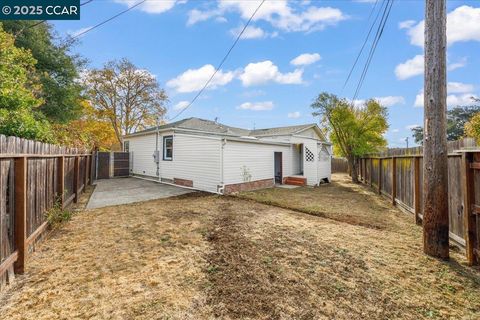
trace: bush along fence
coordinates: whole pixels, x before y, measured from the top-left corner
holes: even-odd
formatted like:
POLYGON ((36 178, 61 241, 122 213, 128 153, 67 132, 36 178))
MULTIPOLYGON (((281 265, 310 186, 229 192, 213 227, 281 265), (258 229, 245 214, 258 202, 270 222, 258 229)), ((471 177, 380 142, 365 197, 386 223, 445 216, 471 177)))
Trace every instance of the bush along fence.
MULTIPOLYGON (((451 240, 465 249, 469 265, 478 265, 480 261, 480 152, 472 138, 448 143, 448 175, 449 227, 451 240)), ((423 151, 421 147, 405 149, 391 149, 382 153, 363 157, 359 161, 360 180, 365 183, 375 188, 378 193, 389 197, 394 205, 398 206, 404 210, 413 213, 417 224, 421 224, 423 208, 423 151)))
POLYGON ((34 250, 35 242, 40 239, 49 226, 46 216, 47 211, 58 205, 62 210, 73 202, 77 202, 80 194, 87 184, 91 184, 95 163, 92 154, 84 150, 67 148, 14 137, 6 137, 0 134, 0 289, 13 281, 15 274, 22 274, 25 270, 27 255, 34 250))

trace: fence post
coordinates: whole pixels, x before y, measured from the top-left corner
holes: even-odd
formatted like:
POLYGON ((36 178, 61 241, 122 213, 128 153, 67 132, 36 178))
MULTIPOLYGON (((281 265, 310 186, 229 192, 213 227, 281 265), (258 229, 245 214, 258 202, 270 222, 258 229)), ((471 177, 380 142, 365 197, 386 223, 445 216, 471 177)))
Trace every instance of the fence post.
POLYGON ((392 184, 392 204, 395 205, 396 205, 396 200, 397 186, 396 182, 397 178, 396 171, 396 157, 392 157, 392 180, 391 178, 392 184))
POLYGON ((475 265, 479 263, 478 257, 475 252, 476 242, 476 224, 475 217, 473 213, 474 201, 474 181, 470 165, 471 161, 471 154, 466 152, 462 153, 462 182, 463 204, 464 223, 465 245, 467 259, 468 265, 475 265))
POLYGON ((381 195, 382 183, 382 158, 379 158, 378 161, 378 180, 377 184, 378 188, 378 194, 381 195))
POLYGON ((73 187, 74 199, 74 203, 77 203, 79 198, 78 192, 79 178, 79 156, 75 156, 74 159, 74 172, 73 187))
POLYGON ((64 193, 65 189, 65 183, 64 181, 65 177, 64 172, 65 174, 65 158, 64 156, 60 156, 57 160, 58 162, 58 166, 57 164, 58 169, 57 182, 57 188, 59 193, 58 198, 59 203, 62 209, 64 208, 65 197, 64 193))
POLYGON ((14 200, 15 228, 15 246, 18 253, 18 258, 14 265, 14 271, 18 274, 23 274, 25 270, 25 263, 27 251, 27 245, 26 241, 27 231, 27 187, 27 157, 21 157, 19 158, 15 158, 14 163, 14 190, 15 196, 14 200))
POLYGON ((365 184, 367 180, 366 167, 366 158, 363 158, 363 164, 362 162, 363 170, 363 181, 365 184))
POLYGON ((88 184, 92 185, 94 180, 96 179, 96 159, 97 153, 94 151, 92 151, 90 161, 90 183, 88 184))
POLYGON ((84 159, 84 185, 83 192, 87 191, 86 190, 87 185, 88 181, 88 174, 89 170, 88 169, 89 165, 88 156, 85 156, 84 159))
POLYGON ((372 188, 373 184, 373 158, 370 158, 370 185, 372 188))
POLYGON ((415 222, 417 225, 421 224, 420 213, 421 209, 420 196, 420 187, 421 189, 420 180, 420 157, 415 157, 414 160, 414 210, 415 222))
POLYGON ((360 181, 364 180, 363 179, 363 166, 362 168, 363 162, 363 158, 360 158, 358 163, 360 172, 360 181))

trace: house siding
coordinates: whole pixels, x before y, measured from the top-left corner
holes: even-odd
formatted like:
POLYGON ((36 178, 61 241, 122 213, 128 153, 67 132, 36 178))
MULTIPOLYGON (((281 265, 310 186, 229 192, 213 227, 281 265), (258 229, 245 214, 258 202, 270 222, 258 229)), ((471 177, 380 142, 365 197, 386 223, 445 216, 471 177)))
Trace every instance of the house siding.
POLYGON ((261 180, 274 179, 274 152, 282 152, 282 169, 284 177, 292 174, 291 165, 291 146, 284 146, 228 141, 224 147, 224 184, 228 185, 261 180), (250 176, 249 180, 243 174, 244 172, 243 167, 250 176))
MULTIPOLYGON (((319 182, 323 179, 327 178, 329 182, 330 180, 331 182, 331 156, 327 158, 322 158, 321 156, 322 144, 318 144, 318 155, 317 153, 318 159, 318 164, 317 162, 318 168, 318 178, 319 182)), ((328 145, 327 149, 331 155, 331 147, 329 146, 328 145)))
POLYGON ((129 141, 129 150, 131 153, 131 169, 133 174, 149 176, 156 177, 156 165, 154 161, 153 156, 155 149, 155 135, 141 135, 143 136, 132 137, 125 140, 125 141, 129 141))
POLYGON ((217 186, 221 184, 221 139, 202 136, 196 136, 176 133, 174 136, 173 149, 173 161, 162 161, 161 174, 163 178, 172 179, 191 180, 193 183, 193 188, 213 192, 217 192, 217 186))
MULTIPOLYGON (((220 138, 213 138, 202 136, 193 136, 182 134, 174 134, 173 131, 161 133, 159 139, 160 161, 159 175, 164 181, 179 182, 178 184, 184 186, 190 186, 197 189, 213 192, 217 192, 217 187, 220 183, 221 169, 220 161, 221 157, 221 142, 220 138), (173 155, 172 160, 163 160, 163 136, 173 136, 173 155)), ((132 164, 132 173, 138 175, 149 176, 157 178, 156 171, 156 164, 153 158, 155 148, 156 134, 149 134, 129 138, 130 146, 132 164)))

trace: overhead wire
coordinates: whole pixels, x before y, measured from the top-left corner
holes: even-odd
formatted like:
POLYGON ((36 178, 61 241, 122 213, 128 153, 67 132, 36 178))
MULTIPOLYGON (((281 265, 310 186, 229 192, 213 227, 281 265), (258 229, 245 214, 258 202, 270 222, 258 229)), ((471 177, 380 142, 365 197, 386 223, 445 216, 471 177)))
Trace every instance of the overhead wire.
POLYGON ((147 1, 148 0, 143 0, 126 9, 103 21, 75 35, 70 38, 72 40, 76 39, 81 36, 105 24, 128 12, 139 6, 147 1))
MULTIPOLYGON (((371 25, 360 50, 359 51, 354 62, 344 83, 342 87, 340 95, 342 95, 345 88, 349 81, 358 62, 369 39, 373 29, 379 17, 382 10, 382 8, 385 3, 385 1, 383 1, 379 10, 377 13, 375 18, 371 25)), ((378 0, 377 0, 374 5, 371 11, 367 20, 368 21, 369 21, 375 9, 378 2, 378 0)))
POLYGON ((380 22, 373 42, 366 62, 364 67, 352 100, 352 104, 357 97, 362 87, 367 73, 374 55, 379 42, 383 34, 384 29, 391 11, 394 1, 395 0, 387 0, 387 3, 382 14, 382 18, 380 22))
MULTIPOLYGON (((30 29, 35 27, 48 21, 46 20, 42 20, 37 22, 32 25, 28 26, 27 30, 28 29, 30 29)), ((88 0, 80 4, 80 7, 86 5, 90 3, 95 0, 88 0)), ((23 28, 22 30, 18 33, 22 33, 23 32, 23 28)))
POLYGON ((194 97, 188 105, 181 110, 173 117, 168 120, 172 121, 178 117, 189 108, 191 107, 201 94, 205 91, 208 86, 220 69, 229 56, 232 51, 251 22, 255 16, 266 0, 262 0, 262 1, 255 10, 250 17, 239 34, 219 64, 215 69, 215 70, 208 80, 207 80, 205 84, 201 89, 194 97))

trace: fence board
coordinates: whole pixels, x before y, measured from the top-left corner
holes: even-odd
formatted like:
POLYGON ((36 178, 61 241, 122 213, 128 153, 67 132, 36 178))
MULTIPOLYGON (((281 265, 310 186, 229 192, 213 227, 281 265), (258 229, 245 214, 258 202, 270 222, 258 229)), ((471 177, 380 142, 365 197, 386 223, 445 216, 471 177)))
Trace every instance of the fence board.
POLYGON ((13 279, 13 268, 15 264, 15 272, 22 273, 24 268, 25 255, 34 248, 35 240, 40 238, 47 227, 45 213, 55 205, 56 199, 60 192, 60 179, 65 179, 71 194, 73 181, 73 165, 75 157, 82 157, 81 176, 85 177, 87 168, 86 163, 87 150, 70 149, 15 137, 6 137, 0 134, 0 289, 13 279), (72 178, 66 177, 58 172, 60 168, 58 159, 68 153, 65 163, 69 162, 72 178), (25 177, 24 186, 20 181, 22 177, 25 177))
POLYGON ((332 158, 331 161, 331 172, 334 173, 349 173, 348 168, 348 163, 347 159, 343 158, 332 158))
MULTIPOLYGON (((364 157, 359 160, 361 179, 364 183, 378 187, 378 176, 381 180, 380 189, 382 194, 392 197, 393 204, 399 204, 403 208, 415 214, 415 222, 420 223, 423 211, 423 156, 421 147, 405 149, 390 149, 377 154, 364 157), (378 172, 380 161, 382 167, 380 176, 378 172)), ((467 151, 475 157, 480 164, 480 150, 474 149, 476 145, 474 140, 470 138, 448 143, 448 176, 449 226, 451 239, 460 245, 471 244, 470 253, 466 254, 471 256, 475 254, 475 258, 468 258, 474 262, 478 259, 480 247, 478 239, 480 232, 480 219, 476 218, 474 222, 470 217, 468 205, 464 207, 465 199, 471 199, 465 196, 465 192, 473 192, 467 188, 472 188, 476 190, 472 194, 472 203, 480 205, 480 166, 472 165, 476 170, 472 174, 471 183, 467 181, 469 176, 464 172, 468 156, 461 155, 467 151), (471 229, 469 235, 466 231, 467 227, 471 229)))

